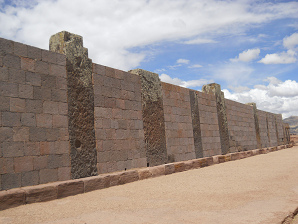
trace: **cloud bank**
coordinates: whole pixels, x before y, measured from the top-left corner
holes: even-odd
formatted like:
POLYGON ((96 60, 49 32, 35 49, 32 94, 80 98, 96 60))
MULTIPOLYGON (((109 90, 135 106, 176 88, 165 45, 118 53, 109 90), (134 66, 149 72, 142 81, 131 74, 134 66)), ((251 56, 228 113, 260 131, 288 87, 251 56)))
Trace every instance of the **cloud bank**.
MULTIPOLYGON (((273 4, 265 1, 248 1, 190 0, 162 0, 128 0, 124 1, 118 0, 71 0, 42 0, 38 1, 2 1, 0 13, 0 36, 43 48, 48 49, 48 40, 51 35, 64 30, 84 36, 84 44, 89 50, 89 54, 94 62, 125 70, 131 69, 137 66, 152 53, 140 48, 148 45, 165 41, 181 41, 185 44, 217 43, 220 36, 243 33, 252 26, 283 18, 298 18, 298 2, 277 3, 273 4), (4 2, 11 3, 4 6, 4 2)), ((295 36, 286 41, 286 46, 292 46, 296 41, 295 36)))

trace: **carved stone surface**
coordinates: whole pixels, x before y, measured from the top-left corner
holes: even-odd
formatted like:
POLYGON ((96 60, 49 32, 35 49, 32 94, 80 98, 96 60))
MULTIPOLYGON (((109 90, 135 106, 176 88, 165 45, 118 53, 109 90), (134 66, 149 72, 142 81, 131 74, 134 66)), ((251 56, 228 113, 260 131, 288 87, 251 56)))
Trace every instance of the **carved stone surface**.
POLYGON ((147 71, 140 69, 136 69, 129 72, 141 76, 142 100, 142 109, 144 129, 144 134, 146 146, 146 150, 147 162, 149 166, 154 166, 162 164, 167 163, 167 151, 166 147, 165 126, 163 105, 161 85, 160 80, 157 74, 147 71))
POLYGON ((202 158, 203 156, 203 150, 201 133, 200 122, 199 110, 198 103, 198 97, 195 91, 191 90, 189 90, 190 99, 191 111, 192 124, 193 128, 194 146, 195 150, 196 158, 202 158))
POLYGON ((97 161, 94 125, 94 94, 92 82, 92 61, 88 57, 88 50, 83 47, 83 41, 81 36, 80 36, 63 31, 54 35, 50 39, 50 50, 56 52, 66 55, 66 61, 68 100, 69 132, 71 151, 71 174, 73 179, 97 175, 97 169, 96 165, 97 161))
POLYGON ((203 85, 202 92, 215 95, 216 99, 217 112, 218 118, 219 129, 220 137, 221 144, 222 154, 225 154, 229 152, 229 136, 227 119, 225 103, 224 96, 223 92, 221 92, 221 88, 219 84, 213 83, 211 84, 203 85))

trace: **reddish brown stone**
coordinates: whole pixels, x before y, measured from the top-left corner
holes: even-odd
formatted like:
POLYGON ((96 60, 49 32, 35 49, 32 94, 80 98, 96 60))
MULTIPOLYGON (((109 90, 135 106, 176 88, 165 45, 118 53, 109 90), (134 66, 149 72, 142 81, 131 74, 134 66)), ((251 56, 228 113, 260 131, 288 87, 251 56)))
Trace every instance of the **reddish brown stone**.
POLYGON ((140 180, 147 179, 152 177, 152 174, 149 170, 149 168, 146 168, 138 170, 139 178, 140 180))
POLYGON ((199 158, 200 167, 204 167, 208 166, 208 164, 206 158, 201 158, 200 160, 199 158))
POLYGON ((246 158, 247 156, 245 152, 238 152, 239 158, 240 159, 246 158))
POLYGON ((228 154, 226 154, 225 157, 225 162, 231 161, 231 156, 228 154))
POLYGON ((240 159, 239 158, 239 153, 231 153, 230 156, 232 161, 240 159))
POLYGON ((184 162, 185 166, 185 171, 193 169, 193 160, 188 160, 190 161, 186 161, 184 162))
POLYGON ((84 193, 84 184, 83 180, 73 180, 71 181, 67 181, 63 182, 58 185, 58 198, 61 198, 70 196, 79 194, 84 193))
POLYGON ((173 164, 165 164, 165 175, 166 175, 170 174, 175 173, 175 165, 173 164))
POLYGON ((183 162, 176 162, 178 163, 174 163, 175 171, 175 173, 180 172, 186 171, 185 170, 185 163, 183 162))
POLYGON ((225 155, 219 155, 218 158, 219 163, 224 163, 226 160, 225 155))
POLYGON ((150 167, 148 168, 150 173, 151 173, 152 177, 155 177, 165 175, 165 165, 158 165, 160 166, 150 167))
POLYGON ((247 158, 248 157, 254 156, 253 155, 252 151, 246 151, 247 158))
MULTIPOLYGON (((193 165, 192 163, 194 169, 200 168, 200 164, 199 159, 191 160, 193 161, 193 165)), ((213 160, 213 159, 211 156, 212 160, 213 160)), ((213 164, 213 161, 212 162, 213 164)))
POLYGON ((122 172, 124 173, 120 174, 119 181, 120 186, 122 184, 124 184, 132 182, 139 180, 139 176, 137 171, 135 170, 133 170, 131 171, 122 172))
POLYGON ((92 177, 85 178, 83 179, 84 183, 84 192, 87 192, 102 189, 110 187, 110 175, 101 175, 92 177))
POLYGON ((50 183, 52 184, 47 184, 29 187, 25 187, 24 189, 26 198, 26 204, 28 204, 38 202, 48 201, 52 200, 57 199, 57 192, 58 192, 57 188, 58 184, 56 183, 50 183))
POLYGON ((211 157, 207 157, 206 159, 208 166, 210 166, 214 164, 213 158, 211 157))
POLYGON ((25 204, 25 194, 24 190, 20 189, 11 189, 13 190, 1 191, 0 192, 0 210, 2 210, 14 207, 25 204))

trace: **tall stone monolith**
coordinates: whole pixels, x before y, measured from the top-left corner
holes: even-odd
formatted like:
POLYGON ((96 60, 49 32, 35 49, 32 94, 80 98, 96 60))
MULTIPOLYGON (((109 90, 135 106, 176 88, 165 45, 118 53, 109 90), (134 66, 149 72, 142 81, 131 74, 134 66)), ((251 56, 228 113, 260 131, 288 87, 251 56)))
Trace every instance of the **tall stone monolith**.
POLYGON ((97 175, 97 157, 94 124, 94 94, 92 82, 92 60, 88 58, 88 49, 83 47, 83 40, 81 36, 64 31, 54 34, 50 39, 50 51, 61 53, 66 55, 67 84, 68 104, 69 133, 71 150, 70 154, 71 156, 71 175, 73 179, 97 175))
POLYGON ((198 97, 196 91, 192 90, 189 90, 190 99, 191 113, 192 122, 193 130, 194 146, 195 150, 196 158, 202 158, 203 156, 203 150, 201 132, 200 121, 199 106, 198 97))
POLYGON ((146 147, 146 154, 148 166, 154 166, 162 164, 167 163, 166 135, 165 134, 165 123, 163 106, 162 89, 160 80, 158 74, 150 72, 145 70, 139 69, 129 71, 129 72, 140 76, 141 82, 142 109, 144 131, 144 135, 146 147))
POLYGON ((257 110, 256 103, 247 103, 247 105, 249 105, 253 107, 253 111, 255 124, 256 138, 257 142, 257 146, 260 150, 262 147, 260 134, 259 121, 257 114, 257 110))

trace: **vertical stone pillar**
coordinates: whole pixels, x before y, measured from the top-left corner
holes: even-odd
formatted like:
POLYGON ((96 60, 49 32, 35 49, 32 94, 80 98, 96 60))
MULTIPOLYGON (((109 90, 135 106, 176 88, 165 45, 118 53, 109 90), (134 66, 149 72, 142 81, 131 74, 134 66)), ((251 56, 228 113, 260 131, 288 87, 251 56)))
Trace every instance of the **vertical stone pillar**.
POLYGON ((139 75, 141 80, 142 110, 144 130, 144 134, 145 140, 146 148, 147 166, 153 166, 167 163, 167 151, 166 146, 165 125, 161 83, 158 74, 147 71, 140 69, 136 69, 128 72, 139 75))
POLYGON ((198 97, 195 91, 191 90, 189 90, 190 100, 191 110, 192 124, 193 128, 194 146, 195 150, 196 158, 202 158, 203 156, 203 150, 201 133, 200 120, 198 102, 198 97))
POLYGON ((88 49, 83 47, 83 41, 82 37, 65 31, 63 31, 53 35, 50 39, 50 51, 61 53, 66 55, 67 84, 68 104, 69 133, 71 150, 70 154, 71 156, 71 174, 73 179, 97 175, 97 157, 94 124, 94 94, 92 82, 92 61, 88 57, 88 49))
POLYGON ((222 154, 227 154, 229 151, 229 139, 228 126, 226 110, 224 95, 219 84, 213 83, 211 84, 203 85, 202 92, 215 95, 216 99, 216 103, 218 119, 220 138, 221 144, 222 154))
POLYGON ((277 144, 278 145, 280 145, 279 135, 277 121, 276 115, 277 116, 276 114, 274 117, 274 119, 276 132, 277 144))
POLYGON ((290 127, 288 123, 284 123, 284 133, 285 131, 284 138, 284 142, 285 144, 289 144, 290 142, 290 127))
POLYGON ((256 138, 257 142, 257 146, 260 150, 262 147, 260 134, 259 121, 257 114, 257 110, 256 103, 247 103, 247 105, 249 105, 253 107, 253 111, 255 124, 256 138))
POLYGON ((268 117, 268 113, 266 113, 266 120, 267 130, 268 144, 269 147, 273 145, 271 145, 270 133, 269 124, 268 117))

